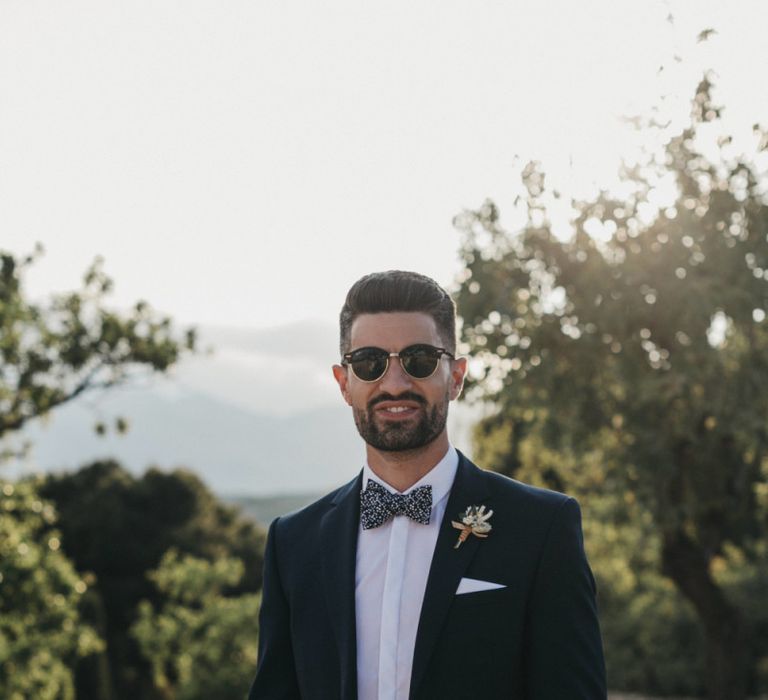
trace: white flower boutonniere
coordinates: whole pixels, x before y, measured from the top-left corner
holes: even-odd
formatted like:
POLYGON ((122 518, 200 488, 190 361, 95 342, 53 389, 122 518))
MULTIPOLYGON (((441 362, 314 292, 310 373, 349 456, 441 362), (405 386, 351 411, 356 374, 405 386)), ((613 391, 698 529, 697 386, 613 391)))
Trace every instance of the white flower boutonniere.
POLYGON ((458 540, 454 548, 457 549, 468 537, 470 533, 480 538, 487 538, 492 526, 487 521, 493 514, 492 510, 485 512, 485 506, 468 506, 464 514, 460 515, 461 522, 451 521, 454 528, 461 530, 458 540))

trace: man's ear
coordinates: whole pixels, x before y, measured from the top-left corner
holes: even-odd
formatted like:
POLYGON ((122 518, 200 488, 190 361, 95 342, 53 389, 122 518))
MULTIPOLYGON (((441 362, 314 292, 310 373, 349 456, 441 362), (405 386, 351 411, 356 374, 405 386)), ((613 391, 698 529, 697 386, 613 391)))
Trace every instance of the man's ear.
POLYGON ((461 393, 467 369, 467 359, 462 356, 451 362, 451 373, 450 400, 454 400, 458 398, 461 393))
POLYGON ((341 365, 333 365, 332 369, 335 379, 339 386, 342 395, 347 404, 351 406, 352 404, 351 398, 348 391, 348 375, 347 368, 341 365))

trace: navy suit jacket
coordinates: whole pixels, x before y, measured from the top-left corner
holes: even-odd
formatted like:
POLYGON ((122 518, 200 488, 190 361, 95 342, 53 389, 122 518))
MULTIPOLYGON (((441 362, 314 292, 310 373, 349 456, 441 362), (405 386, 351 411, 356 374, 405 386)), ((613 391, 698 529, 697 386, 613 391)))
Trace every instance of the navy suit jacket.
MULTIPOLYGON (((558 493, 529 486, 492 472, 480 470, 462 454, 432 558, 415 644, 409 700, 604 700, 606 696, 604 661, 596 608, 594 580, 584 553, 579 506, 575 500, 558 493), (471 536, 457 549, 453 549, 459 532, 450 525, 471 504, 494 510, 488 539, 471 536), (455 595, 462 576, 501 583, 505 588, 455 595)), ((298 512, 276 519, 270 527, 266 546, 263 594, 259 623, 259 661, 248 700, 356 700, 355 568, 362 473, 351 482, 298 512)))

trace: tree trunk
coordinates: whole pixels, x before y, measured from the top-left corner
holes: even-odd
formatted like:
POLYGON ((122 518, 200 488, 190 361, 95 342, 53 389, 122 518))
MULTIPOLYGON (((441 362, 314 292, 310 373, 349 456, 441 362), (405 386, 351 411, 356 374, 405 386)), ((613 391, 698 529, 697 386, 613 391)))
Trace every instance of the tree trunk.
MULTIPOLYGON (((106 648, 102 651, 78 660, 75 670, 76 697, 92 700, 115 700, 110 669, 108 650, 106 648)), ((80 602, 84 621, 90 624, 96 631, 101 639, 106 642, 107 636, 107 623, 103 600, 100 591, 94 586, 90 586, 80 602)))
POLYGON ((703 550, 680 529, 663 533, 662 562, 663 573, 671 578, 681 592, 694 606, 704 626, 707 653, 705 674, 708 700, 745 700, 750 669, 744 624, 738 611, 727 600, 710 575, 708 558, 703 550))

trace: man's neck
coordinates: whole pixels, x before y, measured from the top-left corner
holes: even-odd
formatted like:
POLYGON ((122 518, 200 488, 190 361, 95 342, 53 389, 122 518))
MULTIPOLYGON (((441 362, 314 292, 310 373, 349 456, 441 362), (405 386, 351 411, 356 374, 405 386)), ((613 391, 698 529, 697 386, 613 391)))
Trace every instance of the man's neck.
POLYGON ((436 439, 424 447, 412 450, 394 452, 377 450, 369 445, 366 446, 368 465, 377 477, 399 492, 404 492, 420 480, 440 462, 449 450, 448 433, 444 430, 436 439))

